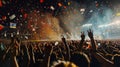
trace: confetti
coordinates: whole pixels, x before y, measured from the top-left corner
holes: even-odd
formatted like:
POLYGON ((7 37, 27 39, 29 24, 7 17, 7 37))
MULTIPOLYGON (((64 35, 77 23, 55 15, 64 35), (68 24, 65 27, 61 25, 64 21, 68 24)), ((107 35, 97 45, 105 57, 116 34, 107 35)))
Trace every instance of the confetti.
POLYGON ((10 22, 10 28, 16 28, 16 23, 14 23, 10 22))
POLYGON ((40 3, 43 3, 44 1, 45 0, 40 0, 40 3))
POLYGON ((2 1, 3 0, 0 0, 0 7, 2 7, 3 6, 2 1))
POLYGON ((83 8, 79 10, 82 12, 84 12, 86 10, 83 8))
POLYGON ((26 12, 24 15, 24 19, 26 19, 28 15, 26 12))
POLYGON ((58 6, 61 7, 63 5, 60 3, 58 3, 58 6))
MULTIPOLYGON (((113 31, 117 30, 120 31, 120 29, 116 29, 120 27, 120 24, 115 22, 120 19, 120 13, 119 4, 120 2, 117 0, 118 1, 110 0, 112 1, 106 0, 94 0, 96 1, 90 0, 51 0, 12 0, 0 0, 0 9, 1 7, 0 14, 0 24, 7 28, 10 28, 9 24, 14 23, 13 26, 14 28, 10 29, 11 30, 9 31, 18 32, 11 29, 18 29, 21 34, 24 31, 26 31, 33 35, 32 33, 33 31, 36 32, 35 38, 39 37, 37 35, 41 34, 40 38, 41 37, 42 39, 44 35, 46 39, 47 38, 52 39, 57 39, 57 35, 58 36, 63 33, 68 32, 76 35, 71 37, 74 39, 77 39, 78 33, 79 32, 80 32, 87 29, 87 24, 92 24, 91 28, 96 31, 94 32, 97 33, 101 33, 101 30, 105 31, 105 29, 112 29, 113 27, 113 31), (15 25, 17 26, 14 27, 14 24, 15 25), (106 27, 103 29, 101 28, 106 27), (35 30, 32 29, 35 28, 35 30), (74 30, 78 29, 77 30, 77 31, 74 30), (45 34, 48 33, 50 34, 45 34), (114 21, 114 25, 113 23, 114 21), (54 37, 53 35, 54 33, 54 37), (117 26, 114 26, 115 25, 117 26), (75 33, 72 33, 73 32, 75 33)), ((4 29, 6 30, 0 30, 0 31, 4 32, 10 30, 8 29, 4 29)), ((108 36, 111 37, 111 36, 112 35, 108 36)), ((112 33, 111 31, 110 33, 112 33)), ((116 31, 115 33, 117 33, 116 31)), ((106 33, 105 35, 107 35, 106 33)), ((100 36, 102 36, 101 34, 100 36)))
POLYGON ((54 6, 50 6, 51 11, 52 10, 55 10, 54 6))
POLYGON ((91 13, 94 11, 92 10, 88 11, 91 13))
POLYGON ((71 2, 68 2, 68 5, 71 5, 71 2))
POLYGON ((16 15, 14 14, 9 17, 11 21, 12 20, 15 19, 16 15))
POLYGON ((4 26, 0 24, 0 29, 1 31, 4 27, 4 26))

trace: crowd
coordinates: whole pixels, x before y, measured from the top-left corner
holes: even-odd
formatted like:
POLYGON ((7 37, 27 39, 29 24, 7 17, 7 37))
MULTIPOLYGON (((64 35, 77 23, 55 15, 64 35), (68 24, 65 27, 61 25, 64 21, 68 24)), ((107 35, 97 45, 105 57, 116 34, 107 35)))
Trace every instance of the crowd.
POLYGON ((81 34, 81 40, 71 40, 67 41, 63 36, 61 39, 63 41, 51 41, 33 42, 23 42, 17 37, 13 37, 10 44, 5 44, 2 42, 0 42, 0 67, 120 67, 120 42, 118 41, 110 41, 94 40, 94 36, 92 31, 90 30, 87 31, 90 40, 85 40, 85 35, 83 31, 81 34))

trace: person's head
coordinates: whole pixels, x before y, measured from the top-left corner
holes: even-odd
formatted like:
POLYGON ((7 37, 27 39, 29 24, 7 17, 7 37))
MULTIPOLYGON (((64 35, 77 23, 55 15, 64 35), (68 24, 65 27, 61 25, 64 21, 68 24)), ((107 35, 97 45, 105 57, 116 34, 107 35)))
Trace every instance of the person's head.
POLYGON ((71 57, 70 61, 76 64, 77 66, 82 67, 90 67, 90 61, 87 55, 83 53, 75 53, 71 55, 71 57))
POLYGON ((57 61, 59 62, 55 62, 51 67, 78 67, 78 66, 71 62, 67 61, 57 61))

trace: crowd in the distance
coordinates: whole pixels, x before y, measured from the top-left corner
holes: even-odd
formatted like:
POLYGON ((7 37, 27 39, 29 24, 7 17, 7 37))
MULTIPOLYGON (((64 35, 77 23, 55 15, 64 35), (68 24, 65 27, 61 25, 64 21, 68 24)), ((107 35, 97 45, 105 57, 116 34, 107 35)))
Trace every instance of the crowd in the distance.
POLYGON ((120 42, 118 41, 113 41, 109 42, 109 41, 94 40, 93 32, 90 30, 87 31, 90 41, 86 41, 84 32, 81 33, 81 40, 76 41, 72 40, 67 41, 64 37, 60 39, 63 41, 51 41, 33 42, 21 42, 19 38, 15 37, 11 39, 11 43, 9 45, 4 43, 0 42, 0 67, 120 67, 120 42))

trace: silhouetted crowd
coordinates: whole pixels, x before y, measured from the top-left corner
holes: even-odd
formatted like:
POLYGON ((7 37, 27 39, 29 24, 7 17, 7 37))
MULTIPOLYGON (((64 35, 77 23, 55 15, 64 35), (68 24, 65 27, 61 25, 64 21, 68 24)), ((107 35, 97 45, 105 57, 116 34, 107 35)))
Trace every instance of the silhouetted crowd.
POLYGON ((120 42, 119 40, 111 41, 94 40, 94 36, 92 30, 88 30, 87 32, 90 39, 91 40, 85 40, 85 36, 84 32, 81 32, 81 40, 65 40, 67 39, 63 37, 62 36, 61 41, 53 41, 29 42, 23 42, 17 37, 13 37, 10 44, 5 44, 2 42, 0 42, 0 67, 120 67, 120 42))

